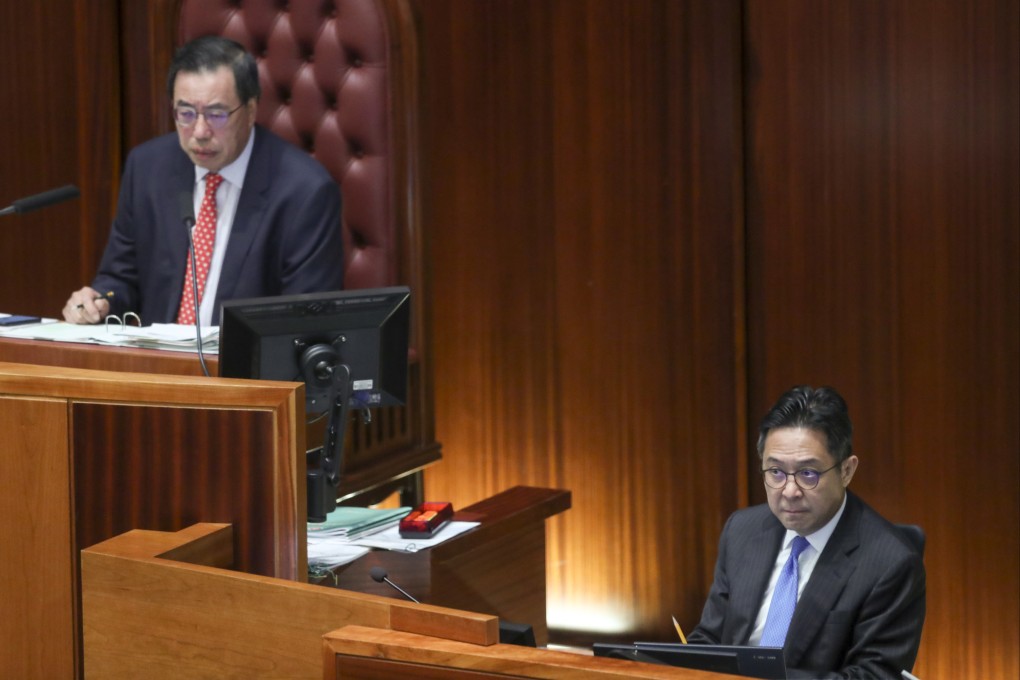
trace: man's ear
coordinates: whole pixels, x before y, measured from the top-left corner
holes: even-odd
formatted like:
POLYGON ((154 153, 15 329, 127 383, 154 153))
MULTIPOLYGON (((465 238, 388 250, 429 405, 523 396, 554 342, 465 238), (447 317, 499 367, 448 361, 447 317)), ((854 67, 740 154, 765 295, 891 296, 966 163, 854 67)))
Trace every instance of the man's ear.
POLYGON ((857 468, 859 460, 856 455, 852 455, 844 461, 840 469, 842 482, 844 487, 847 487, 852 479, 857 468))

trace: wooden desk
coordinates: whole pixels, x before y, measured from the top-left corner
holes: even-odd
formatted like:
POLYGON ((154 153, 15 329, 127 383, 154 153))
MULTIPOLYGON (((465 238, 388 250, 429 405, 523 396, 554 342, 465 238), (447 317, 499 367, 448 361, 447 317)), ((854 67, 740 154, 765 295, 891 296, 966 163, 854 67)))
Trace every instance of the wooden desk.
MULTIPOLYGON (((131 531, 82 551, 82 572, 85 670, 89 678, 157 679, 207 678, 248 680, 254 678, 322 678, 322 634, 349 624, 408 631, 485 646, 498 641, 498 622, 494 617, 230 571, 222 568, 232 560, 230 525, 197 524, 177 532, 131 531)), ((8 677, 59 678, 67 676, 54 674, 3 676, 8 677)))
MULTIPOLYGON (((374 409, 372 423, 365 425, 356 414, 352 414, 345 443, 344 469, 339 492, 342 498, 376 489, 401 490, 407 502, 416 502, 421 495, 421 471, 441 459, 441 445, 434 440, 432 414, 425 402, 431 397, 422 393, 420 386, 420 367, 412 354, 409 372, 408 402, 405 406, 374 409)), ((172 376, 203 376, 197 354, 61 342, 22 340, 0 336, 0 362, 5 362, 136 373, 148 373, 172 376)), ((324 422, 306 427, 305 439, 309 448, 322 445, 324 422)), ((206 362, 211 375, 218 375, 218 356, 206 355, 206 362)))
POLYGON ((329 680, 378 680, 382 678, 400 678, 404 680, 504 680, 508 678, 558 680, 731 680, 738 676, 540 649, 500 644, 486 646, 442 639, 413 633, 351 625, 326 634, 323 639, 323 678, 329 680))
POLYGON ((432 548, 413 553, 377 550, 337 570, 336 586, 344 589, 389 597, 404 598, 388 584, 375 582, 369 574, 373 567, 380 566, 387 570, 390 579, 420 601, 439 606, 496 615, 505 620, 532 625, 538 645, 548 644, 548 633, 546 619, 546 541, 545 520, 570 508, 570 491, 518 486, 456 512, 455 519, 481 522, 480 527, 432 548))

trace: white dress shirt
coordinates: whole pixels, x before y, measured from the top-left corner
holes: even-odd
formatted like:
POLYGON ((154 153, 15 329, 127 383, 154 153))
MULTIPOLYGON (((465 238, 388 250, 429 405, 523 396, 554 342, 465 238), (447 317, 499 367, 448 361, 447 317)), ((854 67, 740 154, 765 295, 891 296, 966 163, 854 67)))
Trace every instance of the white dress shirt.
MULTIPOLYGON (((256 132, 254 127, 247 143, 238 158, 217 172, 224 178, 216 191, 217 218, 216 234, 211 262, 199 311, 199 319, 201 326, 205 328, 211 325, 223 262, 246 173, 251 156, 256 132)), ((194 214, 198 215, 205 190, 205 178, 209 171, 195 165, 196 181, 194 193, 194 214)))

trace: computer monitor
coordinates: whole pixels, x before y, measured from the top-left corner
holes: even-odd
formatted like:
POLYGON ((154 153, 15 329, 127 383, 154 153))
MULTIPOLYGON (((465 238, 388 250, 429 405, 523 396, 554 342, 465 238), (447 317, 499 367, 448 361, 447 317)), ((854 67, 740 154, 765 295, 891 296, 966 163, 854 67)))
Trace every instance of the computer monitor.
POLYGON ((370 418, 370 407, 402 405, 406 399, 410 324, 410 292, 407 286, 306 294, 225 301, 221 305, 219 375, 225 377, 293 381, 305 383, 306 414, 318 416, 329 414, 323 446, 307 452, 308 521, 325 521, 325 515, 335 508, 342 463, 342 455, 349 410, 357 409, 370 418))

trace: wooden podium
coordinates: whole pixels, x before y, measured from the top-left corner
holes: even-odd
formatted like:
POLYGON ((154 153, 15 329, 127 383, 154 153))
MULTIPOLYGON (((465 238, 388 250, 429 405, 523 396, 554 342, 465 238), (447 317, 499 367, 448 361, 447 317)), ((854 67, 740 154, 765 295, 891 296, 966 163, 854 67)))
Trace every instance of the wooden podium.
POLYGON ((546 614, 546 520, 570 508, 571 493, 565 490, 518 486, 457 511, 453 519, 480 522, 478 527, 449 541, 428 549, 412 552, 377 550, 336 570, 336 587, 388 597, 403 598, 390 586, 371 579, 372 567, 384 567, 392 581, 420 601, 440 606, 495 615, 505 620, 532 626, 538 645, 548 642, 546 614))
POLYGON ((132 531, 87 549, 82 554, 85 668, 89 678, 250 678, 263 677, 352 680, 408 679, 453 680, 512 678, 545 678, 549 680, 607 679, 722 680, 733 676, 532 648, 498 644, 498 621, 495 617, 227 571, 220 567, 230 561, 230 526, 202 524, 175 533, 132 531))
POLYGON ((232 523, 236 567, 246 572, 297 580, 306 577, 303 386, 293 383, 214 379, 0 363, 0 426, 3 436, 4 493, 0 495, 0 544, 5 552, 0 564, 0 602, 4 603, 0 626, 0 675, 7 677, 80 677, 80 617, 78 550, 136 527, 173 531, 202 520, 232 523))

